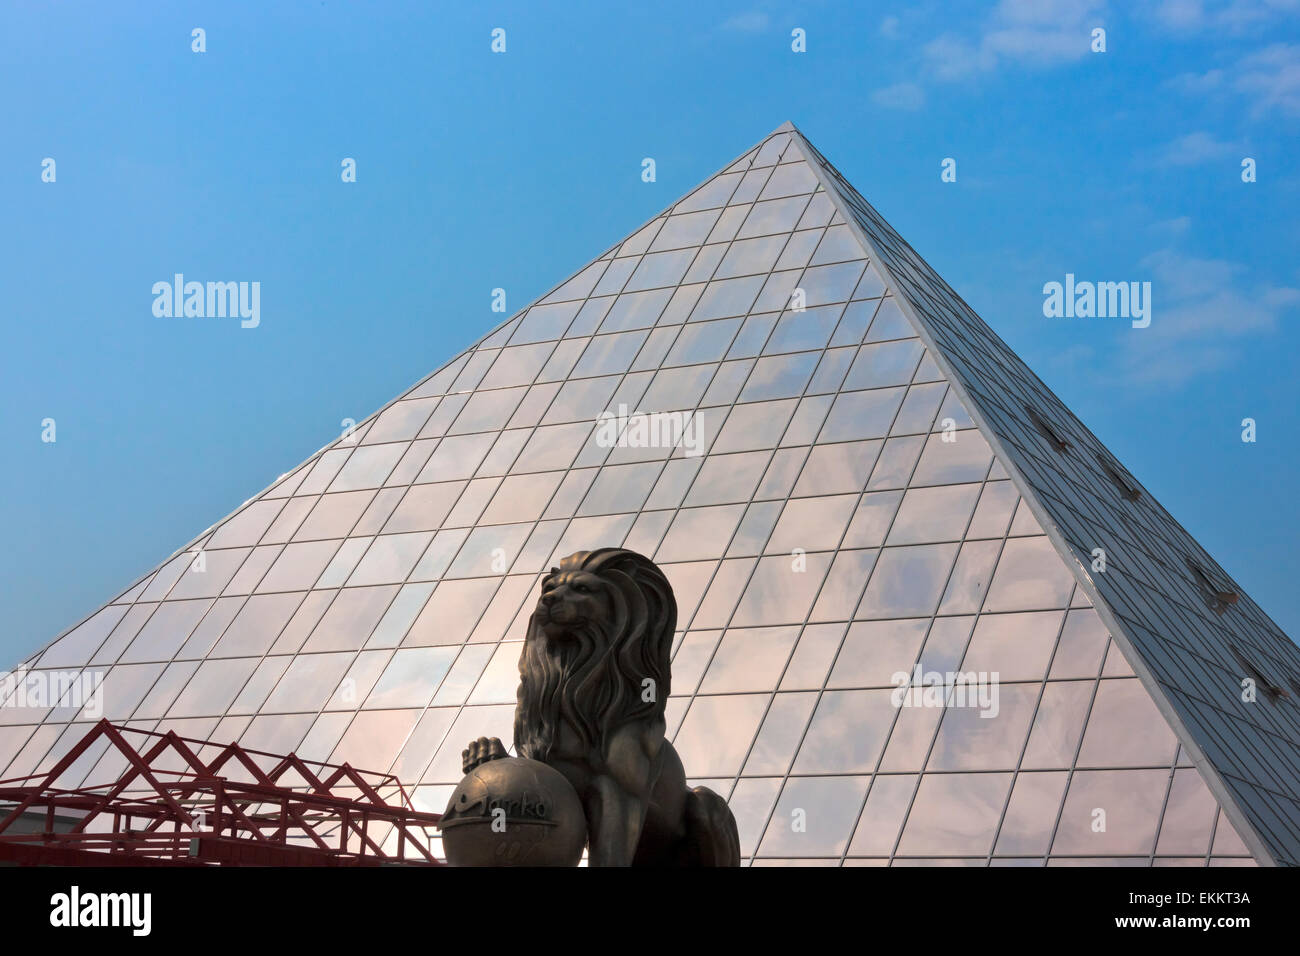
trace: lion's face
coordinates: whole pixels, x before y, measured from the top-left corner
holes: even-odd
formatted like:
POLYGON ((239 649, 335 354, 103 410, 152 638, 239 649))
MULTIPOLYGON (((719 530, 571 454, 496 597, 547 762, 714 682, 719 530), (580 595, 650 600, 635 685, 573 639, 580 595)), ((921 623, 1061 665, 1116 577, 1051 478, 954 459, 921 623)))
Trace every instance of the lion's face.
POLYGON ((542 590, 534 615, 535 623, 548 639, 560 642, 576 639, 579 634, 599 633, 602 629, 599 625, 610 620, 614 610, 606 581, 598 575, 582 570, 555 571, 544 580, 542 590))

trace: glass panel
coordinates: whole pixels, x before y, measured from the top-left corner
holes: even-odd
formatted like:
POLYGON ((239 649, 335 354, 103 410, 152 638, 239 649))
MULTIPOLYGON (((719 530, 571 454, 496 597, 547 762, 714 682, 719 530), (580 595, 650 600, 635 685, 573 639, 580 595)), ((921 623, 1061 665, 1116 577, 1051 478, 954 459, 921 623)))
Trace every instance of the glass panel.
POLYGON ((193 678, 178 697, 168 712, 171 717, 182 717, 223 714, 260 662, 255 657, 225 660, 209 660, 202 663, 193 678))
POLYGON ((380 487, 406 448, 405 444, 388 444, 358 448, 352 455, 329 487, 329 491, 345 491, 380 487))
POLYGON ((495 434, 454 436, 443 439, 416 478, 416 483, 441 482, 470 478, 495 440, 495 434))
POLYGON ((843 386, 847 390, 903 385, 910 382, 919 362, 923 348, 917 339, 862 345, 843 386))
POLYGON ((126 613, 127 607, 117 606, 103 609, 78 626, 58 641, 43 654, 40 660, 44 667, 63 667, 87 661, 126 613))
POLYGON ((798 627, 735 629, 727 631, 717 649, 699 691, 705 694, 771 690, 778 682, 797 637, 798 627))
POLYGON ((1199 773, 1194 769, 1180 769, 1175 771, 1163 815, 1156 852, 1161 855, 1193 855, 1203 857, 1208 852, 1211 831, 1218 808, 1199 773))
POLYGON ((293 536, 295 540, 313 540, 344 537, 349 533, 374 496, 375 491, 358 491, 324 495, 318 499, 312 511, 293 536))
POLYGON ((810 617, 811 621, 844 621, 852 616, 878 554, 873 551, 842 550, 836 554, 831 568, 810 617))
POLYGON ((740 326, 741 319, 693 323, 682 331, 664 363, 668 365, 681 365, 715 361, 722 358, 740 326))
MULTIPOLYGON (((879 306, 875 313, 866 341, 871 342, 911 338, 916 335, 915 330, 904 316, 893 297, 889 297, 880 301, 879 306)), ((861 285, 855 297, 861 298, 863 290, 861 285)), ((871 270, 867 269, 867 276, 871 276, 871 270)), ((924 381, 932 380, 927 376, 924 381)), ((864 276, 864 282, 868 281, 864 276)))
POLYGON ((756 401, 797 396, 802 393, 820 358, 819 353, 810 352, 797 355, 760 358, 755 365, 740 397, 741 401, 756 401))
POLYGON ((765 549, 769 553, 783 552, 790 553, 797 549, 816 551, 834 549, 838 544, 857 502, 857 495, 839 495, 839 496, 793 499, 788 501, 765 549))
POLYGON ((272 713, 279 712, 312 711, 320 709, 334 692, 354 657, 352 653, 335 653, 331 654, 306 654, 295 657, 290 664, 284 676, 264 706, 264 711, 272 713))
POLYGON ((1063 617, 1062 612, 1036 612, 992 615, 986 613, 980 617, 963 663, 963 669, 969 671, 999 671, 1003 681, 1026 680, 1042 680, 1053 652, 1063 617))
POLYGON ((929 436, 911 482, 913 486, 979 481, 985 477, 993 456, 987 444, 977 431, 969 430, 929 436))
MULTIPOLYGON (((562 304, 539 305, 531 307, 511 338, 511 345, 517 345, 557 339, 562 336, 582 303, 576 302, 566 302, 562 304)), ((590 270, 598 275, 605 268, 602 264, 590 270)))
POLYGON ((374 539, 369 549, 347 582, 352 586, 403 582, 434 536, 431 531, 413 533, 382 535, 374 539))
POLYGON ((1073 587, 1073 577, 1047 538, 1039 537, 1008 540, 1005 545, 985 603, 985 611, 1008 611, 1067 607, 1073 587))
POLYGON ((760 195, 761 200, 803 193, 812 193, 817 187, 817 179, 809 166, 801 161, 777 166, 760 195))
POLYGON ((759 202, 753 205, 742 229, 738 234, 740 238, 788 233, 793 229, 800 215, 807 206, 808 198, 801 196, 759 202))
POLYGON ((1173 761, 1176 739, 1140 681, 1135 678, 1102 680, 1096 694, 1077 765, 1091 767, 1167 766, 1173 761))
POLYGON ((848 691, 825 691, 820 699, 807 733, 795 762, 793 772, 798 773, 873 772, 894 717, 895 710, 889 690, 852 690, 848 691))
POLYGON ((820 624, 805 627, 780 683, 780 690, 820 688, 824 682, 832 661, 836 655, 845 632, 845 624, 820 624))
POLYGON ((743 779, 738 781, 734 791, 728 800, 728 804, 736 820, 740 842, 742 858, 747 858, 754 853, 783 782, 779 779, 743 779))
POLYGON ((1069 777, 1066 772, 1051 773, 1022 773, 1017 776, 994 852, 1004 856, 1045 856, 1048 851, 1059 808, 1069 777))
POLYGON ((732 505, 685 509, 678 513, 655 556, 657 561, 682 561, 721 556, 744 511, 744 505, 732 505))
POLYGON ((757 238, 736 240, 731 245, 714 274, 715 279, 722 279, 768 273, 772 268, 785 245, 787 237, 783 234, 757 238))
POLYGON ((960 540, 980 491, 978 483, 927 488, 916 488, 908 490, 897 513, 887 543, 893 545, 917 544, 938 541, 960 540))
MULTIPOLYGON (((650 254, 643 257, 625 287, 624 292, 630 292, 676 285, 683 277, 695 254, 695 249, 682 249, 650 254)), ((660 308, 667 300, 670 290, 665 289, 658 303, 660 308)), ((616 302, 615 309, 619 308, 616 302)))
POLYGON ((830 562, 830 554, 809 554, 796 557, 784 556, 768 557, 760 560, 752 578, 736 610, 732 623, 738 626, 753 626, 769 624, 800 623, 805 620, 830 562))
POLYGON ((223 523, 216 531, 206 546, 213 549, 256 544, 264 532, 279 512, 285 502, 273 499, 253 502, 223 523))
POLYGON ((782 509, 783 502, 776 501, 749 505, 739 527, 728 548, 727 555, 732 557, 754 555, 761 553, 782 509))
POLYGON ((418 646, 459 644, 466 640, 490 598, 500 583, 498 579, 465 579, 440 582, 403 641, 403 646, 418 646))
POLYGON ((360 649, 398 591, 396 585, 383 587, 347 588, 340 591, 302 649, 305 652, 360 649))
POLYGON ((777 694, 746 762, 744 773, 749 774, 783 774, 787 772, 815 704, 817 695, 810 693, 777 694))
MULTIPOLYGON (((474 393, 456 419, 449 433, 454 435, 502 428, 527 393, 527 387, 518 387, 474 393)), ((490 446, 491 438, 484 446, 490 446)))
POLYGON ((936 410, 947 386, 942 383, 930 383, 914 386, 908 390, 906 397, 891 429, 891 433, 900 435, 928 432, 935 419, 936 410))
POLYGON ((533 521, 539 518, 564 476, 564 472, 550 472, 506 477, 502 482, 481 520, 486 524, 508 523, 522 521, 533 521))
POLYGON ((1085 680, 1053 680, 1043 690, 1043 699, 1039 703, 1039 710, 1034 719, 1034 726, 1021 765, 1025 767, 1068 767, 1074 765, 1074 759, 1079 747, 1079 738, 1083 733, 1083 722, 1092 703, 1093 681, 1085 680))
POLYGON ((996 676, 987 672, 966 673, 976 684, 958 683, 949 690, 939 731, 927 766, 927 770, 979 770, 1014 769, 1019 761, 1037 701, 1039 688, 1037 684, 999 684, 996 676))
POLYGON ((703 242, 720 215, 720 210, 715 209, 700 212, 669 216, 650 247, 651 252, 695 246, 703 242))
POLYGON ((863 250, 847 225, 837 225, 827 229, 812 261, 813 265, 841 262, 865 257, 863 250))
POLYGON ((574 377, 580 377, 605 375, 626 370, 647 337, 648 332, 640 331, 597 336, 592 339, 572 373, 574 377))
POLYGON ((791 416, 797 403, 792 400, 760 403, 737 406, 732 409, 711 450, 712 454, 774 447, 791 416))
POLYGON ((733 359, 757 356, 769 338, 778 318, 774 312, 762 315, 750 316, 745 319, 741 329, 727 353, 727 357, 733 359))
POLYGON ((865 623, 858 622, 851 625, 827 683, 827 687, 883 687, 894 686, 899 672, 910 673, 926 632, 928 621, 923 619, 865 623))
MULTIPOLYGON (((626 331, 647 328, 654 325, 673 294, 674 289, 659 289, 654 291, 628 292, 617 297, 599 328, 602 333, 626 331)), ((670 256, 680 256, 682 253, 669 253, 670 256)), ((660 257, 647 257, 647 261, 660 257)), ((687 251, 688 256, 694 253, 687 251)))
POLYGON ((1154 849, 1157 825, 1170 777, 1169 769, 1155 770, 1078 770, 1072 776, 1052 846, 1052 854, 1097 856, 1131 854, 1150 854, 1154 849))
POLYGON ((1001 548, 1001 541, 968 541, 963 544, 939 609, 939 614, 972 613, 979 611, 1001 548))
POLYGON ((996 538, 1004 535, 1019 495, 1010 481, 989 481, 984 487, 967 535, 968 538, 996 538))
POLYGON ((849 856, 888 856, 892 854, 900 830, 912 801, 918 778, 914 776, 877 775, 874 779, 849 849, 849 856))
POLYGON ((879 459, 867 486, 869 491, 903 487, 907 485, 922 448, 923 439, 919 437, 905 437, 903 438, 891 438, 885 442, 879 459))
POLYGON ((809 307, 848 300, 862 272, 863 264, 859 261, 832 265, 812 267, 805 270, 799 284, 805 293, 805 304, 809 307))
POLYGON ((712 281, 706 287, 691 315, 691 321, 698 321, 744 315, 748 312, 764 282, 764 276, 746 277, 712 281))
POLYGON ((254 673, 239 691, 238 695, 228 710, 233 714, 255 714, 260 710, 267 697, 291 662, 292 658, 288 656, 262 658, 254 673))
POLYGON ((515 704, 519 682, 519 662, 522 642, 504 641, 494 646, 494 652, 471 694, 468 703, 473 704, 504 703, 515 704))
POLYGON ((769 698, 768 694, 742 694, 723 696, 695 696, 673 744, 686 768, 695 776, 736 776, 765 711, 769 698))
POLYGON ((825 857, 838 858, 843 854, 867 789, 869 776, 788 778, 757 852, 762 856, 787 856, 799 858, 825 857))
POLYGON ((927 616, 934 613, 957 549, 957 544, 886 548, 880 554, 872 577, 857 613, 860 618, 886 618, 927 616))
POLYGON ((827 421, 820 434, 819 442, 831 442, 870 438, 881 438, 886 436, 906 390, 902 388, 893 388, 847 393, 837 396, 827 421))
POLYGON ((209 600, 170 601, 160 604, 133 642, 121 658, 124 662, 133 662, 167 660, 173 657, 211 605, 209 600))
POLYGON ((975 773, 971 774, 927 774, 923 775, 898 848, 899 855, 987 855, 991 850, 996 829, 1012 778, 1010 773, 975 773))

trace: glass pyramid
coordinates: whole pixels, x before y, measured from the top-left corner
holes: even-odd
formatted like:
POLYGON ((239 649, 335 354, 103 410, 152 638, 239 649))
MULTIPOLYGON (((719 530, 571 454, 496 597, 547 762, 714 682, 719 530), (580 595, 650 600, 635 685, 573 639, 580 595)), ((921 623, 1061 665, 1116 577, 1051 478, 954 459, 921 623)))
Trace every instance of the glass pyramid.
MULTIPOLYGON (((621 544, 655 558, 673 583, 679 606, 668 729, 689 773, 728 798, 752 865, 1273 865, 1300 861, 1300 712, 1286 690, 1300 672, 1298 649, 789 123, 629 237, 232 514, 22 665, 26 668, 105 670, 105 716, 120 722, 396 774, 424 809, 441 810, 458 777, 462 747, 480 734, 510 739, 520 644, 543 571, 571 551, 621 544), (988 679, 997 697, 960 699, 966 686, 925 686, 956 672, 988 679), (1240 697, 1243 676, 1265 688, 1251 704, 1240 697), (1097 547, 1108 553, 1105 573, 1090 570, 1097 547)), ((64 754, 93 723, 73 706, 0 710, 0 778, 29 773, 64 754)), ((106 776, 100 750, 77 761, 60 785, 106 776)))

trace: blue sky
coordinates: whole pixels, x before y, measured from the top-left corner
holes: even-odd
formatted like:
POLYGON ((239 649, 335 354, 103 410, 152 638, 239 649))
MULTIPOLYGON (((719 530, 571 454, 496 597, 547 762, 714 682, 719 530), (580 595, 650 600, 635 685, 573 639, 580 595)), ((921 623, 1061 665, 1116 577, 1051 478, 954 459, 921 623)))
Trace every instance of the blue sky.
POLYGON ((958 5, 944 3, 530 4, 330 3, 103 4, 8 2, 0 10, 0 268, 5 338, 0 386, 1 496, 7 545, 0 553, 0 656, 16 663, 338 434, 342 419, 364 417, 482 335, 502 317, 490 311, 492 288, 504 287, 513 313, 780 125, 791 119, 1293 637, 1299 634, 1296 485, 1300 190, 1293 169, 1300 115, 1300 8, 1289 0, 1122 3, 1046 0, 958 5), (1042 286, 1069 273, 1094 281, 1152 281, 1153 324, 1139 331, 1118 320, 1044 318, 1042 286), (155 318, 151 286, 174 275, 261 282, 261 325, 242 330, 237 320, 155 318), (342 158, 357 159, 357 183, 340 182, 342 158), (1244 417, 1257 420, 1258 442, 1240 441, 1244 417), (940 182, 943 158, 957 160, 957 182, 940 182), (641 182, 642 158, 656 159, 657 182, 641 182), (506 53, 489 50, 494 27, 506 29, 506 53), (1106 52, 1088 49, 1093 28, 1106 29, 1106 52), (1257 182, 1242 183, 1242 158, 1256 160, 1257 182), (192 28, 206 30, 206 53, 191 51, 192 28), (806 30, 807 52, 791 51, 792 29, 806 30), (40 441, 44 418, 56 420, 57 442, 40 441), (55 159, 56 182, 41 182, 44 158, 55 159))

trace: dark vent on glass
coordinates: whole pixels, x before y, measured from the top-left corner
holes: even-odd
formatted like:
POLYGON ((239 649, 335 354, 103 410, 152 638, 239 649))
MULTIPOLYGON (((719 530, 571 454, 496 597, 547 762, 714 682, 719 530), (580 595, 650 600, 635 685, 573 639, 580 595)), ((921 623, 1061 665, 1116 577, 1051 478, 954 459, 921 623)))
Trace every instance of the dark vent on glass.
POLYGON ((1120 491, 1121 497, 1130 502, 1135 502, 1139 500, 1142 494, 1141 490, 1118 469, 1114 466, 1103 456, 1099 454, 1098 460, 1103 470, 1120 491))
POLYGON ((1232 605, 1237 603, 1239 596, 1236 590, 1219 585, 1205 569, 1191 559, 1187 559, 1187 564, 1192 574, 1198 590, 1212 611, 1218 614, 1222 614, 1232 605))
POLYGON ((1069 450, 1070 444, 1045 417, 1031 406, 1026 406, 1026 411, 1031 421, 1040 433, 1057 451, 1062 452, 1069 450))
POLYGON ((1253 681, 1258 688, 1262 689, 1268 698, 1275 701, 1281 698, 1290 696, 1289 692, 1284 689, 1265 676, 1239 648, 1230 643, 1229 648, 1236 661, 1253 681))

